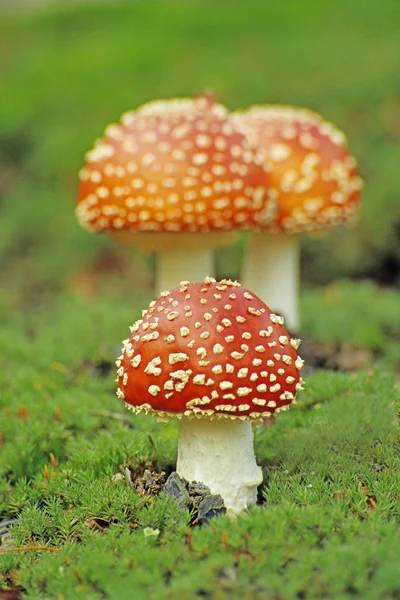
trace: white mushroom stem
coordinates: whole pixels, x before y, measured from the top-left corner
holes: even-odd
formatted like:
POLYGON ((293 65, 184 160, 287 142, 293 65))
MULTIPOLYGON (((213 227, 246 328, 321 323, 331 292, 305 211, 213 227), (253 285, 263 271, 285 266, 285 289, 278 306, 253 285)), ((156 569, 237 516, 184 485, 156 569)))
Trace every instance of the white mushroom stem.
POLYGON ((298 306, 299 296, 299 243, 296 235, 281 234, 255 233, 251 238, 246 251, 243 270, 242 284, 257 295, 273 310, 284 317, 287 328, 295 332, 299 331, 299 310, 298 306))
POLYGON ((204 280, 207 276, 214 276, 214 248, 233 243, 237 238, 237 233, 233 231, 214 232, 202 233, 197 232, 189 233, 170 232, 150 233, 146 232, 134 233, 128 230, 109 233, 113 237, 123 244, 136 246, 141 252, 155 252, 157 262, 155 280, 155 290, 156 294, 172 289, 178 286, 180 282, 185 280, 195 282, 204 280))
POLYGON ((228 513, 234 514, 240 512, 248 506, 256 503, 257 495, 257 487, 262 481, 262 471, 255 461, 253 445, 253 432, 251 422, 228 418, 218 419, 189 419, 184 417, 179 424, 179 435, 177 471, 180 476, 189 481, 201 482, 208 486, 212 493, 222 495, 228 513))
POLYGON ((203 242, 203 247, 199 247, 185 248, 179 247, 179 239, 175 248, 168 248, 159 252, 157 256, 155 290, 158 295, 163 291, 172 289, 178 286, 182 280, 199 281, 203 281, 206 276, 212 276, 214 273, 214 264, 213 249, 208 247, 206 237, 203 242))

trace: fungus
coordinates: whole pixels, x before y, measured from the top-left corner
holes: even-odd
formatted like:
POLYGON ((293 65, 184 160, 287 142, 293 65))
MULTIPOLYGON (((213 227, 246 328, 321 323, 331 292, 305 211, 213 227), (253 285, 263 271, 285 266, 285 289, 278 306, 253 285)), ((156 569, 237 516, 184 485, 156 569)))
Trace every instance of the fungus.
POLYGON ((177 275, 196 280, 213 271, 212 248, 234 240, 233 228, 242 229, 258 223, 267 224, 273 217, 275 202, 268 197, 262 153, 252 148, 248 139, 232 121, 227 109, 208 96, 204 95, 194 99, 180 99, 151 102, 124 114, 119 123, 108 126, 103 137, 86 156, 86 165, 81 169, 77 217, 81 225, 91 231, 107 233, 124 243, 135 244, 140 250, 158 252, 156 280, 156 293, 177 285, 177 275))
POLYGON ((123 344, 122 355, 117 359, 118 397, 124 399, 127 407, 137 413, 141 412, 152 414, 161 421, 176 416, 179 420, 179 436, 177 470, 179 475, 189 481, 200 481, 208 486, 212 492, 221 494, 228 512, 235 513, 256 502, 257 487, 262 481, 261 469, 256 463, 254 455, 252 421, 259 422, 287 409, 301 387, 300 371, 302 363, 296 352, 300 340, 291 339, 283 325, 283 319, 274 314, 259 298, 236 282, 206 278, 204 283, 181 282, 180 287, 163 293, 131 328, 131 335, 123 344))
POLYGON ((349 153, 345 135, 316 113, 302 109, 286 106, 255 106, 246 111, 234 113, 232 118, 238 126, 244 125, 247 135, 250 130, 252 143, 260 145, 265 152, 266 166, 270 184, 269 197, 277 202, 276 217, 268 224, 260 224, 259 231, 252 234, 245 258, 243 284, 253 289, 262 299, 267 298, 272 307, 282 312, 290 329, 297 330, 299 326, 298 306, 299 252, 297 233, 326 229, 336 224, 354 222, 359 204, 363 182, 358 173, 356 160, 349 153))

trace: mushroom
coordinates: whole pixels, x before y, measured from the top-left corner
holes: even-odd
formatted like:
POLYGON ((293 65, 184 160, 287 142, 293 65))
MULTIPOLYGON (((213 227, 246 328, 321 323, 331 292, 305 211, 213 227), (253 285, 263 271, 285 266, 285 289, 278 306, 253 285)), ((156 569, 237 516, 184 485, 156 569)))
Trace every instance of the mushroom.
POLYGON ((257 223, 266 224, 272 219, 275 203, 267 195, 265 170, 261 153, 252 148, 247 136, 233 123, 226 108, 208 96, 204 95, 194 99, 179 99, 151 102, 123 115, 119 123, 108 126, 103 137, 86 156, 86 165, 81 169, 77 215, 80 224, 91 231, 108 233, 122 242, 136 245, 140 250, 158 252, 156 287, 157 294, 178 284, 176 274, 196 280, 213 271, 212 248, 229 243, 235 238, 232 228, 245 228, 257 223))
POLYGON ((177 467, 178 474, 189 481, 200 481, 222 496, 228 512, 235 513, 256 502, 257 487, 262 481, 261 469, 256 463, 254 455, 252 421, 260 422, 288 408, 301 386, 300 370, 303 362, 296 352, 300 340, 291 339, 283 325, 283 319, 273 313, 259 298, 236 282, 225 280, 218 282, 208 276, 203 283, 182 282, 179 287, 163 293, 131 328, 131 336, 123 342, 122 354, 117 361, 118 388, 117 396, 125 401, 126 407, 137 413, 153 414, 159 421, 175 417, 179 418, 179 437, 177 467))
POLYGON ((299 280, 299 245, 296 233, 327 229, 336 224, 355 221, 363 183, 357 170, 357 161, 349 154, 345 135, 315 112, 288 106, 255 106, 243 112, 234 113, 232 118, 238 126, 242 125, 252 132, 252 143, 260 146, 266 153, 266 164, 270 187, 270 196, 276 200, 278 208, 275 218, 252 235, 245 257, 243 283, 252 289, 263 299, 267 299, 271 306, 284 314, 288 328, 295 331, 299 328, 298 294, 299 280))

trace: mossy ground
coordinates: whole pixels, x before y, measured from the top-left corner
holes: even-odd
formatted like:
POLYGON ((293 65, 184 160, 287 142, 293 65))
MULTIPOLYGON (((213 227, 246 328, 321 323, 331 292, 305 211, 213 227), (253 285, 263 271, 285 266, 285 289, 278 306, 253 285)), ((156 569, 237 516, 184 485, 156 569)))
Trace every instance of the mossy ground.
MULTIPOLYGON (((46 599, 213 598, 399 600, 400 592, 399 568, 400 474, 398 411, 400 360, 400 293, 368 281, 332 281, 335 276, 375 275, 379 282, 395 283, 399 272, 397 165, 399 161, 398 80, 398 3, 388 0, 367 6, 356 0, 336 3, 286 2, 211 3, 164 0, 148 3, 121 2, 59 7, 52 10, 0 15, 1 57, 7 84, 0 111, 2 174, 0 181, 0 520, 18 519, 0 545, 0 599, 25 598, 46 599), (350 344, 350 352, 364 351, 361 371, 306 370, 307 385, 294 409, 278 417, 272 426, 255 428, 255 450, 265 476, 259 504, 233 521, 222 515, 204 526, 189 526, 193 516, 179 511, 173 500, 162 496, 139 496, 125 480, 113 481, 113 476, 126 467, 171 472, 176 460, 177 439, 176 422, 158 426, 150 417, 128 415, 115 396, 114 360, 132 322, 151 298, 151 259, 79 230, 73 215, 76 173, 94 137, 123 111, 153 97, 189 94, 210 88, 232 108, 263 101, 302 104, 322 112, 346 130, 367 180, 363 217, 357 230, 333 232, 327 239, 303 240, 303 272, 308 283, 302 294, 302 333, 306 341, 335 352, 350 344), (2 550, 41 546, 44 550, 2 550)), ((217 254, 220 275, 238 275, 241 244, 217 254)))
MULTIPOLYGON (((108 297, 93 302, 66 296, 52 308, 2 320, 0 350, 2 356, 1 389, 0 518, 19 518, 11 530, 12 547, 45 546, 58 551, 17 551, 0 554, 1 586, 20 586, 27 598, 129 598, 131 589, 138 598, 303 598, 398 598, 399 502, 400 480, 399 433, 395 410, 400 388, 394 372, 400 368, 399 341, 397 345, 398 362, 389 373, 379 364, 385 354, 385 340, 378 343, 382 355, 360 373, 317 371, 309 373, 299 404, 269 427, 256 427, 255 452, 264 472, 263 503, 233 521, 221 516, 201 527, 190 527, 191 515, 180 512, 172 499, 139 495, 124 479, 113 483, 112 476, 127 466, 137 472, 146 467, 172 472, 176 459, 177 439, 176 423, 157 425, 151 417, 132 417, 116 399, 113 362, 129 324, 139 313, 138 305, 108 297)), ((379 325, 386 319, 388 309, 398 311, 398 295, 383 296, 370 288, 371 311, 361 311, 353 327, 361 332, 363 323, 379 325)), ((326 290, 304 295, 304 311, 312 303, 314 334, 329 337, 330 326, 326 326, 326 290)), ((337 287, 337 297, 347 300, 348 284, 337 287)), ((335 312, 346 311, 346 305, 338 300, 335 312)), ((399 320, 397 331, 392 322, 390 336, 400 335, 399 320)), ((354 296, 366 292, 354 283, 354 296)), ((370 344, 369 338, 358 344, 370 344)))

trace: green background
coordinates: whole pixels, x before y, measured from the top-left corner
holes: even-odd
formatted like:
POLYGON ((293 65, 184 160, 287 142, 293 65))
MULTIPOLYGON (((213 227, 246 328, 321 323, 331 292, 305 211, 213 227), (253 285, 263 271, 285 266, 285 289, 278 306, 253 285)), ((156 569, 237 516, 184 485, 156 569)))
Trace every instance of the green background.
MULTIPOLYGON (((214 598, 399 600, 400 596, 399 555, 400 482, 398 405, 400 364, 400 183, 400 3, 396 0, 279 1, 123 1, 111 2, 0 3, 0 520, 18 518, 8 538, 0 537, 0 598, 51 599, 214 598), (264 474, 263 503, 233 521, 221 516, 205 526, 189 528, 191 517, 164 497, 140 497, 124 480, 114 484, 111 477, 128 466, 138 473, 145 467, 169 472, 175 467, 177 438, 176 424, 156 425, 150 417, 130 417, 116 399, 113 361, 130 326, 150 299, 153 280, 153 258, 122 247, 103 236, 81 230, 74 217, 78 171, 95 138, 124 112, 152 99, 195 94, 209 90, 232 110, 256 103, 294 104, 316 110, 345 131, 366 183, 359 223, 352 229, 336 228, 323 237, 302 238, 302 335, 321 350, 359 357, 361 370, 312 370, 306 370, 306 388, 294 409, 279 417, 273 427, 255 429, 255 452, 264 474), (53 548, 57 551, 2 551, 32 544, 53 548)), ((238 276, 245 240, 216 254, 219 276, 238 276)))

